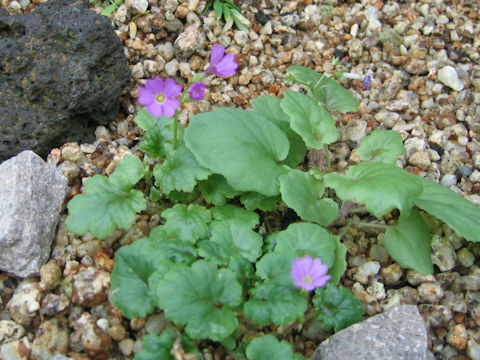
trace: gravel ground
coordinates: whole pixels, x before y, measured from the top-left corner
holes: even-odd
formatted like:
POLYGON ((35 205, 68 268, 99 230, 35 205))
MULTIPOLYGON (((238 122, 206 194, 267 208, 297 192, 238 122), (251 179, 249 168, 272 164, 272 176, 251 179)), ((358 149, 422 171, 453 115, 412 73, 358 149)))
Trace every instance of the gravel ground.
MULTIPOLYGON (((218 78, 207 79, 206 99, 184 106, 180 118, 184 124, 196 113, 224 106, 249 107, 251 100, 264 93, 280 96, 287 87, 282 80, 286 68, 293 64, 307 66, 323 72, 335 54, 349 73, 372 76, 371 89, 365 89, 361 80, 345 80, 344 84, 361 102, 359 113, 336 116, 343 140, 331 148, 336 168, 340 170, 358 161, 358 155, 352 151, 360 139, 376 128, 394 129, 403 136, 406 152, 399 163, 409 171, 442 183, 480 207, 480 3, 476 0, 452 1, 332 1, 300 0, 296 1, 252 0, 237 2, 252 25, 248 34, 235 28, 222 33, 223 23, 216 20, 213 13, 201 15, 205 0, 149 0, 147 15, 137 17, 147 3, 140 0, 128 0, 110 16, 117 35, 122 40, 132 73, 132 82, 122 101, 122 111, 108 128, 100 127, 96 130, 97 141, 93 144, 68 143, 52 151, 48 160, 69 177, 71 188, 69 198, 78 193, 84 180, 96 173, 110 173, 124 153, 141 153, 137 146, 143 134, 132 119, 137 110, 138 88, 150 77, 174 77, 180 83, 185 83, 190 73, 204 70, 212 44, 219 43, 235 54, 240 66, 240 73, 226 80, 218 78)), ((141 214, 132 230, 120 231, 102 241, 87 235, 80 238, 66 232, 62 216, 52 252, 52 260, 42 268, 41 277, 21 281, 0 273, 0 319, 12 321, 12 339, 26 335, 14 350, 25 349, 36 359, 49 359, 54 352, 65 353, 75 359, 131 359, 145 333, 162 330, 166 321, 161 313, 143 319, 127 320, 106 300, 115 249, 146 235, 159 221, 158 214, 141 214)), ((382 244, 382 235, 366 228, 351 229, 342 240, 348 249, 348 269, 342 282, 362 299, 369 317, 399 304, 417 304, 428 329, 430 350, 436 359, 480 359, 480 244, 468 243, 446 227, 440 227, 431 244, 436 274, 427 276, 402 269, 389 258, 382 244)), ((309 355, 326 334, 308 326, 304 331, 291 339, 297 350, 309 355)), ((26 0, 18 1, 0 0, 0 4, 13 13, 31 10, 35 5, 26 0)), ((216 350, 210 347, 204 351, 212 356, 216 350)), ((94 11, 101 12, 100 5, 90 5, 94 11)))

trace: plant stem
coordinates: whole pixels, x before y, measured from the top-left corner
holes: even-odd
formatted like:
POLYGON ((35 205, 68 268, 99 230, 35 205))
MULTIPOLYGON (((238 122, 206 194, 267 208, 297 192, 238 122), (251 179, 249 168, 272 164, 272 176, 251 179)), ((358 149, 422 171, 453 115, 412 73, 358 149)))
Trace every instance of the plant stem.
POLYGON ((327 163, 328 171, 331 172, 331 158, 327 143, 326 145, 325 143, 324 146, 325 155, 327 163))
POLYGON ((175 114, 173 120, 173 150, 176 150, 178 134, 178 112, 179 114, 178 108, 175 112, 175 114))

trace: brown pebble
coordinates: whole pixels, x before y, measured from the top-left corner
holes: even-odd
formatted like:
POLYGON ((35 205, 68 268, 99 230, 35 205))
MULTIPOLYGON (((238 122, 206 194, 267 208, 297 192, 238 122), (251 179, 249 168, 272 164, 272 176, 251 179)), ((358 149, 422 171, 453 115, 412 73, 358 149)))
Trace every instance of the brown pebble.
POLYGON ((236 95, 233 100, 236 105, 243 106, 247 104, 248 102, 248 101, 244 95, 240 94, 238 95, 236 95))
POLYGON ((467 331, 464 325, 462 324, 457 324, 451 329, 450 330, 447 335, 446 338, 447 343, 454 347, 454 348, 458 350, 462 350, 465 349, 468 341, 469 336, 467 331))

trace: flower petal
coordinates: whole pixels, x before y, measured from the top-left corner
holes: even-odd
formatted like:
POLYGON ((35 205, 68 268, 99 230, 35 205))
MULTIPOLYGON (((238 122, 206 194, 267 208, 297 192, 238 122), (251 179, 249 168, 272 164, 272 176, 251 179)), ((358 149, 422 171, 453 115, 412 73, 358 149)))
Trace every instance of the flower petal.
POLYGON ((225 48, 218 44, 214 44, 211 55, 210 60, 210 64, 216 65, 222 58, 224 54, 225 50, 225 48))
POLYGON ((178 96, 182 91, 182 87, 176 83, 173 79, 170 78, 165 81, 165 85, 163 91, 163 92, 167 98, 172 98, 178 96))
POLYGON ((153 102, 155 102, 155 94, 154 94, 145 88, 140 88, 139 91, 139 96, 138 101, 140 104, 145 106, 150 104, 153 102))
POLYGON ((164 114, 163 113, 162 105, 157 103, 158 102, 154 102, 146 106, 146 110, 150 113, 156 117, 160 117, 164 114))
POLYGON ((158 78, 148 79, 145 84, 145 88, 156 95, 157 93, 162 92, 163 92, 164 86, 164 82, 162 78, 156 77, 158 78))
POLYGON ((175 110, 179 107, 180 103, 179 100, 173 99, 167 99, 162 105, 164 114, 168 117, 173 117, 175 114, 175 110))

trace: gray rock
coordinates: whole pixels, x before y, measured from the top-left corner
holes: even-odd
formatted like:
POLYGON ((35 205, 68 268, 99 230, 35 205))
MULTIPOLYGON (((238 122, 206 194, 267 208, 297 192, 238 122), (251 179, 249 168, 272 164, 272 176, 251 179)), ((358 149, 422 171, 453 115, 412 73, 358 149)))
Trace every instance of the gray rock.
POLYGON ((33 152, 27 150, 4 162, 0 166, 0 269, 14 274, 20 277, 25 277, 38 274, 41 266, 48 260, 50 249, 63 201, 67 192, 67 179, 33 152))
POLYGON ((0 162, 26 149, 32 150, 45 157, 51 149, 69 141, 94 142, 94 129, 99 124, 107 124, 115 119, 120 104, 119 100, 122 89, 128 85, 130 80, 130 73, 122 44, 112 29, 111 20, 104 16, 100 16, 89 10, 87 0, 49 0, 28 14, 10 17, 0 6, 0 70, 0 155, 0 162))
POLYGON ((424 322, 415 305, 402 305, 368 319, 363 322, 353 325, 337 333, 318 346, 312 360, 331 360, 345 359, 354 360, 369 359, 395 360, 399 359, 406 360, 420 360, 427 359, 427 334, 424 322))

